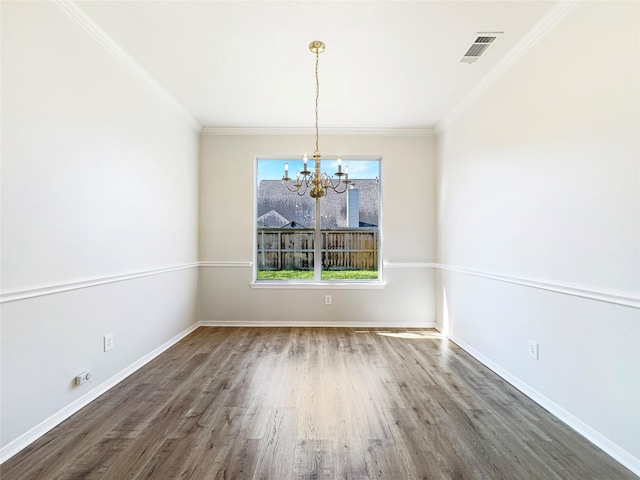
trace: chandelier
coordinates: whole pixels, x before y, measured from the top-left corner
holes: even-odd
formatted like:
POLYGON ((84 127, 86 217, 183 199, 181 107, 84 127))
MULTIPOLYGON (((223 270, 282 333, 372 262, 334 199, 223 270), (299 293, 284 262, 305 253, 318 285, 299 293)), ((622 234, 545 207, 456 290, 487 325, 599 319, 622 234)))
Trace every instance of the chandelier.
POLYGON ((303 170, 297 174, 295 182, 291 186, 289 182, 292 180, 288 175, 288 163, 285 163, 285 170, 282 180, 285 184, 288 190, 302 196, 309 190, 309 193, 312 198, 318 199, 326 195, 329 189, 337 193, 344 193, 351 182, 348 176, 348 166, 345 167, 345 172, 342 172, 342 160, 339 154, 337 160, 338 171, 334 175, 338 178, 334 180, 331 176, 321 172, 321 156, 319 151, 318 132, 318 115, 319 81, 318 72, 319 54, 325 51, 325 44, 321 41, 316 40, 309 43, 309 50, 316 55, 315 68, 316 87, 315 110, 315 149, 313 157, 315 163, 313 172, 308 170, 308 158, 306 152, 303 156, 303 170))

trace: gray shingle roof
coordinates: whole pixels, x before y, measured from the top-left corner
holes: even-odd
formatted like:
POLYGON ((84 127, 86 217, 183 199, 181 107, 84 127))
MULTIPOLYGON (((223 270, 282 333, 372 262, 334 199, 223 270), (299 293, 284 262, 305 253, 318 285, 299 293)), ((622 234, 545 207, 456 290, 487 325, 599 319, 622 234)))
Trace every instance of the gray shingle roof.
MULTIPOLYGON (((273 211, 285 218, 289 222, 293 221, 305 225, 313 225, 315 214, 315 200, 309 196, 308 191, 304 196, 300 196, 288 190, 281 180, 261 180, 258 187, 258 219, 273 211)), ((360 191, 360 221, 374 225, 378 225, 379 199, 380 183, 374 179, 353 179, 353 186, 360 191)), ((337 194, 329 189, 328 194, 321 199, 322 212, 322 228, 347 227, 346 210, 346 194, 337 194)), ((271 225, 268 221, 262 220, 271 227, 279 225, 271 225)))

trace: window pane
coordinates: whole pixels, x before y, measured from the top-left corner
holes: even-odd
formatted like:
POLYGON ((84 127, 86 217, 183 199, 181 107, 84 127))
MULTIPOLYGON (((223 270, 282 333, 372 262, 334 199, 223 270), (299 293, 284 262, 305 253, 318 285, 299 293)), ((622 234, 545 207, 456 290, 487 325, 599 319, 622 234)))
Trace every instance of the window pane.
MULTIPOLYGON (((302 161, 267 160, 259 159, 257 165, 257 214, 256 223, 257 245, 256 260, 258 280, 314 280, 316 201, 307 192, 302 196, 288 190, 282 180, 285 162, 289 164, 290 188, 295 181, 296 174, 303 169, 302 161)), ((349 177, 352 181, 347 191, 339 195, 329 188, 320 201, 322 240, 321 247, 322 269, 321 280, 369 280, 378 278, 379 234, 378 226, 380 189, 378 160, 359 161, 343 161, 342 171, 349 167, 349 177)), ((322 171, 332 174, 337 170, 336 160, 322 161, 322 171)), ((313 161, 309 161, 309 170, 313 169, 313 161)), ((338 178, 332 179, 336 185, 338 178)), ((341 184, 339 190, 345 189, 341 184)))
POLYGON ((296 280, 307 279, 313 279, 314 261, 314 229, 300 229, 272 228, 268 227, 258 227, 258 239, 257 243, 258 249, 258 279, 279 279, 283 280, 292 279, 296 280))
MULTIPOLYGON (((379 212, 380 183, 379 182, 379 161, 343 161, 343 171, 349 166, 349 178, 352 182, 345 193, 338 194, 330 189, 321 202, 321 212, 323 237, 322 280, 369 280, 378 278, 379 212)), ((330 168, 338 169, 334 161, 330 168)), ((331 169, 326 173, 335 171, 331 169)))

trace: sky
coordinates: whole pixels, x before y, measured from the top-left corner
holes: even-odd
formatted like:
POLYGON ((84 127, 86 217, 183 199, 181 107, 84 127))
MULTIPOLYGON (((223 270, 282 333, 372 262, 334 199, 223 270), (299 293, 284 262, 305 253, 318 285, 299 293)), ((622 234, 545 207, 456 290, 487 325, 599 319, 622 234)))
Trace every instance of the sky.
MULTIPOLYGON (((303 164, 302 160, 293 160, 259 159, 257 176, 258 182, 262 180, 280 180, 284 175, 284 166, 287 162, 289 166, 289 177, 295 179, 297 172, 302 171, 303 164)), ((371 161, 363 160, 342 160, 342 171, 345 172, 345 167, 349 166, 349 177, 352 179, 373 179, 380 177, 379 168, 379 161, 375 160, 371 161)), ((335 158, 321 161, 321 171, 333 177, 337 170, 337 164, 335 158)), ((308 162, 308 169, 312 172, 315 164, 311 157, 308 162)))

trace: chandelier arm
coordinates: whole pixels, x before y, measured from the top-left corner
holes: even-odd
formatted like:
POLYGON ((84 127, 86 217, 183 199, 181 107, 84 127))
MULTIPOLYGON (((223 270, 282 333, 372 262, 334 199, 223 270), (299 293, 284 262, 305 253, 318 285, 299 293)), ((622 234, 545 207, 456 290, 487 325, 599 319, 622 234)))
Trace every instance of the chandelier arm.
POLYGON ((340 194, 345 192, 348 188, 348 184, 350 184, 350 181, 346 182, 341 180, 340 178, 334 179, 326 173, 322 173, 322 183, 325 190, 329 188, 335 192, 340 194), (342 184, 345 187, 341 190, 339 189, 342 184))
POLYGON ((304 181, 306 182, 306 186, 309 188, 313 188, 311 187, 315 186, 315 176, 314 174, 310 172, 309 174, 304 176, 304 181))
POLYGON ((342 184, 338 183, 335 187, 332 187, 332 189, 335 193, 340 194, 344 193, 346 192, 348 188, 348 184, 345 184, 343 181, 342 185, 344 185, 344 187, 341 191, 337 188, 342 184))
POLYGON ((347 183, 338 181, 337 185, 331 187, 334 192, 338 194, 342 194, 348 190, 349 186, 348 186, 350 182, 347 183), (340 187, 342 184, 343 188, 341 190, 340 187))
POLYGON ((306 182, 302 182, 298 185, 294 184, 294 188, 290 188, 288 180, 287 182, 286 180, 285 185, 288 190, 293 193, 297 193, 299 196, 303 196, 306 192, 308 187, 309 186, 304 183, 306 182))

